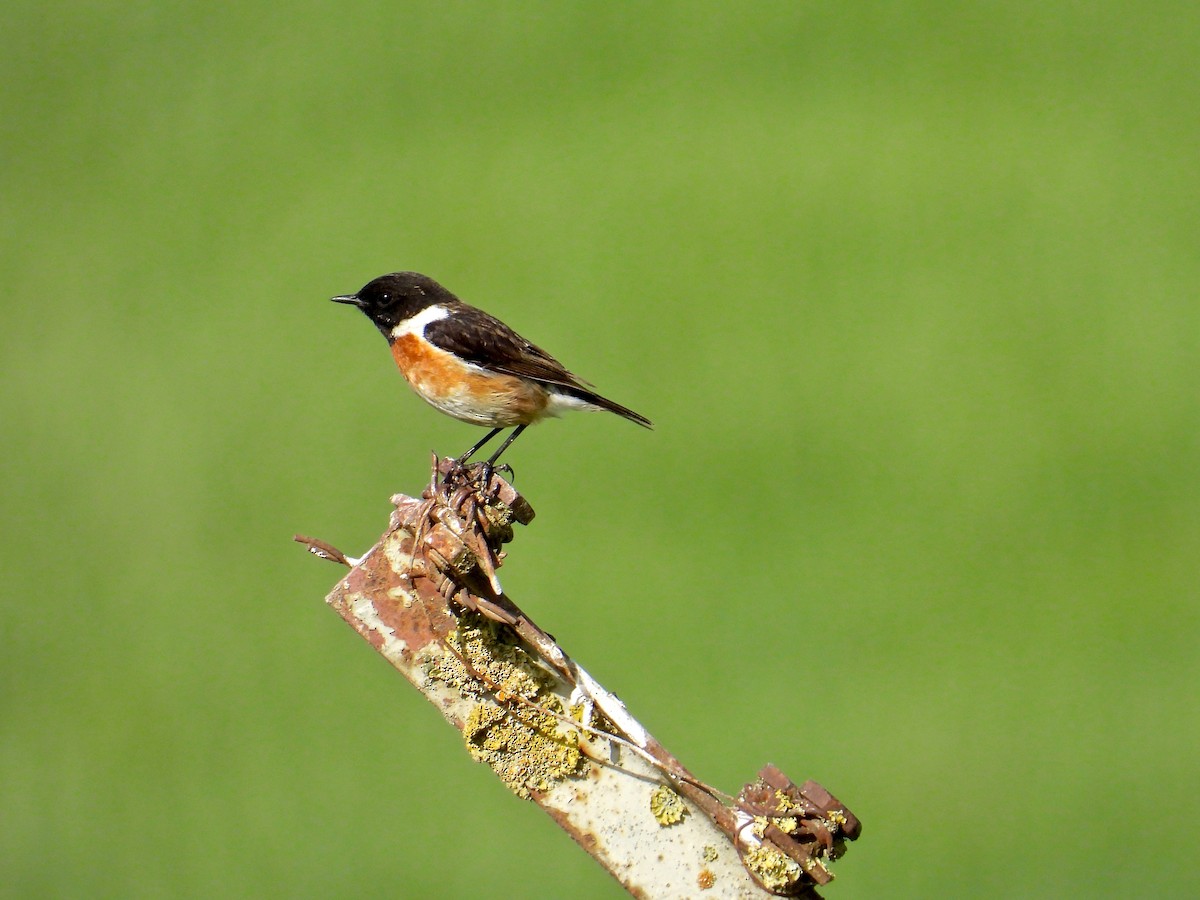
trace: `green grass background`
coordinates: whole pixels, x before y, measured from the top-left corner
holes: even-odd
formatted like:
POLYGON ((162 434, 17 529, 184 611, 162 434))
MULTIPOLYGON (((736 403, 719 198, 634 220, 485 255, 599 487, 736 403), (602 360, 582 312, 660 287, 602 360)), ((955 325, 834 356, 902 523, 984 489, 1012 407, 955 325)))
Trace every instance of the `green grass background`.
POLYGON ((767 761, 833 789, 866 823, 827 897, 1196 897, 1200 556, 1200 87, 1197 7, 1183 3, 576 3, 36 4, 19 0, 0 15, 3 520, 0 622, 0 897, 615 897, 621 890, 545 818, 473 763, 437 714, 322 605, 339 573, 289 541, 300 530, 361 552, 385 526, 390 492, 420 490, 430 450, 460 452, 479 432, 434 413, 407 392, 366 320, 326 300, 396 268, 427 272, 544 345, 609 395, 656 420, 653 434, 606 415, 549 423, 524 436, 509 457, 540 516, 513 547, 505 587, 701 776, 732 792, 767 761))

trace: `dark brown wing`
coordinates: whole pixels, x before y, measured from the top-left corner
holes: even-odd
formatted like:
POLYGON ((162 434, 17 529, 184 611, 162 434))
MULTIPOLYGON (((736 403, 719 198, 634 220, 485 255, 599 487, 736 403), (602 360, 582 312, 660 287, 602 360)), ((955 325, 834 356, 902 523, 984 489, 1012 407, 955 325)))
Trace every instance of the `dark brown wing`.
POLYGON ((450 317, 429 323, 425 328, 425 337, 438 347, 454 354, 464 360, 503 373, 569 388, 587 389, 589 385, 570 372, 551 355, 522 337, 498 319, 467 304, 455 304, 450 317))
POLYGON ((546 351, 522 337, 498 319, 467 304, 457 303, 451 307, 452 316, 426 324, 424 335, 430 342, 468 362, 502 373, 526 378, 556 387, 597 407, 613 412, 647 428, 653 427, 647 418, 594 392, 590 384, 574 375, 546 351))

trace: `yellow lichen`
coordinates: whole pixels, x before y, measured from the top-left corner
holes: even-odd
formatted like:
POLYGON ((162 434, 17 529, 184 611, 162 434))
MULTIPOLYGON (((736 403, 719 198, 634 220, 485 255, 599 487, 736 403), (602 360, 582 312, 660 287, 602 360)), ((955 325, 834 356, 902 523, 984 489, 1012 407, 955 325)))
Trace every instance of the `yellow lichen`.
POLYGON ((791 888, 799 881, 802 871, 799 865, 781 852, 766 846, 760 846, 744 854, 743 861, 746 867, 752 871, 767 889, 778 892, 791 888))
POLYGON ((447 643, 469 663, 469 669, 455 653, 446 653, 436 666, 428 667, 427 674, 456 688, 465 696, 478 698, 464 724, 463 735, 468 750, 474 759, 487 763, 513 792, 526 799, 532 791, 546 791, 563 778, 583 775, 589 763, 578 747, 578 733, 562 725, 550 712, 563 714, 563 703, 552 691, 555 679, 533 662, 507 631, 477 615, 464 616, 458 628, 448 636, 447 643))
POLYGON ((781 818, 775 819, 775 823, 784 833, 792 834, 799 828, 799 820, 793 816, 781 818))
POLYGON ((717 849, 710 845, 706 845, 703 849, 703 858, 705 862, 711 862, 716 861, 719 857, 717 849))
POLYGON ((650 796, 650 811, 660 825, 665 827, 681 822, 687 811, 686 807, 681 798, 668 785, 660 785, 650 796))

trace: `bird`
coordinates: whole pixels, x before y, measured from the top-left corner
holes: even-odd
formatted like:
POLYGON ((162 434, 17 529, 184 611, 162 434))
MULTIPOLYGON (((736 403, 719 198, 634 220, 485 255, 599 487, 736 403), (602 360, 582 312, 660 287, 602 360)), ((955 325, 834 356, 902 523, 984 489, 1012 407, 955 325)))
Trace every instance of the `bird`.
POLYGON ((334 296, 331 301, 358 307, 386 338, 396 365, 416 394, 439 411, 461 421, 489 428, 489 432, 455 461, 459 469, 499 433, 508 428, 514 429, 484 464, 483 481, 487 484, 498 459, 529 425, 569 410, 609 411, 648 429, 653 427, 650 419, 595 392, 592 385, 570 372, 557 359, 491 315, 464 302, 432 278, 415 272, 395 272, 374 278, 354 294, 334 296))

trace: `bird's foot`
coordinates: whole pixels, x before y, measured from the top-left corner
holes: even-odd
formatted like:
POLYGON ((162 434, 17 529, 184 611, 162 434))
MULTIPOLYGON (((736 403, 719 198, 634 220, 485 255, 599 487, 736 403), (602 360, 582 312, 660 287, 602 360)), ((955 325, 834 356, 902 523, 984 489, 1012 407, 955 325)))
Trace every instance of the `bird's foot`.
POLYGON ((443 484, 448 485, 456 483, 462 483, 474 480, 472 473, 483 463, 461 463, 453 458, 447 458, 447 463, 442 480, 443 484))
POLYGON ((493 475, 499 473, 506 473, 510 481, 514 474, 512 467, 507 464, 496 465, 490 460, 471 467, 471 480, 485 497, 491 492, 493 475))
POLYGON ((505 474, 510 481, 514 474, 512 467, 507 464, 496 465, 490 461, 483 461, 466 464, 460 464, 456 461, 450 460, 442 479, 442 485, 446 487, 466 485, 472 485, 481 493, 487 494, 494 474, 505 474))

